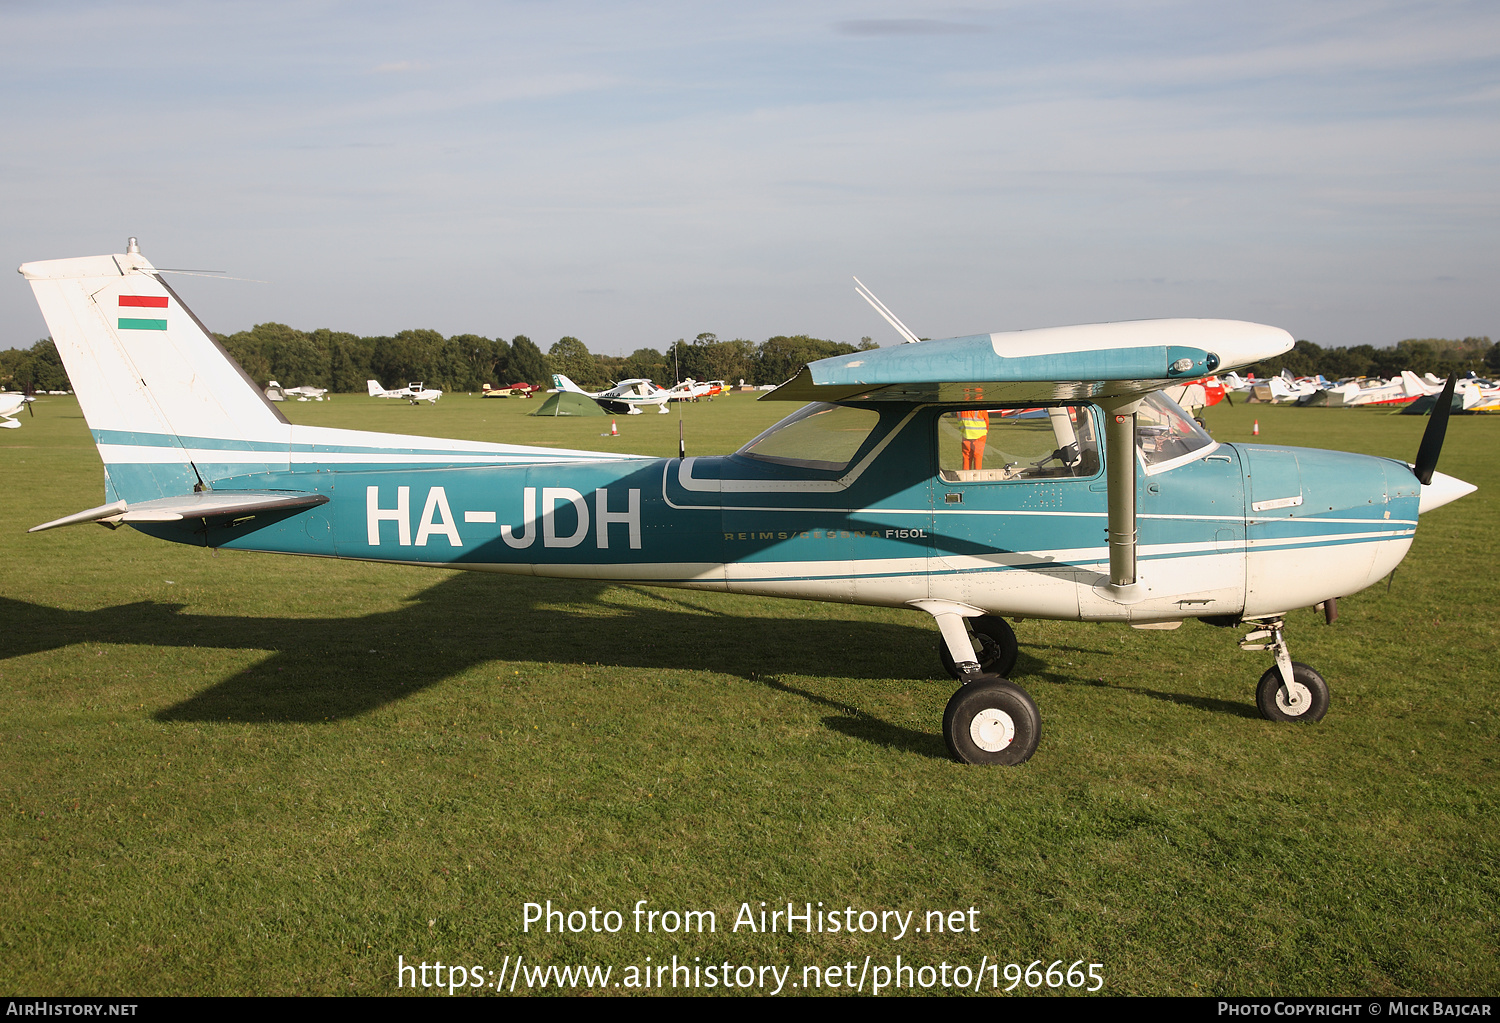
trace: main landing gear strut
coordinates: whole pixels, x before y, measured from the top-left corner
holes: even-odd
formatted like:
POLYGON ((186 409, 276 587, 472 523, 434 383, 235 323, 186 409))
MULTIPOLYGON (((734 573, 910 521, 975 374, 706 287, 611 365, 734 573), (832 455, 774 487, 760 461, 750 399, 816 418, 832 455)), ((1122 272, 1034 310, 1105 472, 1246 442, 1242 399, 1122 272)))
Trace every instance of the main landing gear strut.
POLYGON ((962 763, 1012 766, 1026 761, 1035 752, 1041 736, 1040 715, 1033 701, 1021 688, 1003 677, 1013 669, 1018 655, 1018 642, 1009 625, 1001 618, 985 614, 977 608, 946 601, 918 601, 913 603, 934 616, 942 633, 941 657, 946 670, 964 684, 947 703, 942 729, 950 753, 962 763), (974 630, 971 636, 965 622, 974 630))

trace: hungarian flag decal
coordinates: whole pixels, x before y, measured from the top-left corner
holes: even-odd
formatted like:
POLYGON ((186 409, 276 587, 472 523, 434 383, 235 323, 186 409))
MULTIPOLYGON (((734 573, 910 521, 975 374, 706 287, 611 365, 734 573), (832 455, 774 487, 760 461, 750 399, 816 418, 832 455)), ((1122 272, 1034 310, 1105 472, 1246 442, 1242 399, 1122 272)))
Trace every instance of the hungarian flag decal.
POLYGON ((166 296, 146 296, 120 295, 119 300, 121 314, 129 312, 137 315, 121 315, 118 320, 118 329, 147 330, 159 330, 164 331, 168 328, 166 319, 148 318, 148 311, 160 310, 163 317, 169 301, 166 296))

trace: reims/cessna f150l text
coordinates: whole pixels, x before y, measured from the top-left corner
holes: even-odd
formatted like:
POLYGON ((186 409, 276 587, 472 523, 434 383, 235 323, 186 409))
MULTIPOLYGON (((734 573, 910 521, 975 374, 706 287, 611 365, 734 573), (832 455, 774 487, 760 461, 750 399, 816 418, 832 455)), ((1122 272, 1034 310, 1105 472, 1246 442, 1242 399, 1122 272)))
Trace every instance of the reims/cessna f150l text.
POLYGON ((728 456, 664 459, 290 425, 186 307, 132 242, 123 254, 28 263, 20 268, 41 306, 105 465, 105 504, 34 527, 123 522, 159 538, 199 545, 548 576, 600 579, 918 609, 937 620, 944 664, 963 683, 948 704, 942 728, 953 756, 970 763, 1019 764, 1036 750, 1041 717, 1029 696, 1008 680, 1018 644, 1003 615, 1169 627, 1189 617, 1248 628, 1247 646, 1275 653, 1256 691, 1261 712, 1278 721, 1317 721, 1328 709, 1328 686, 1312 668, 1291 661, 1283 635, 1283 614, 1359 591, 1392 571, 1410 547, 1419 516, 1474 489, 1434 471, 1451 402, 1440 398, 1414 463, 1328 451, 1215 442, 1160 389, 1287 352, 1293 339, 1281 329, 1221 319, 1136 321, 986 334, 908 344, 816 361, 765 398, 798 402, 796 412, 728 456))

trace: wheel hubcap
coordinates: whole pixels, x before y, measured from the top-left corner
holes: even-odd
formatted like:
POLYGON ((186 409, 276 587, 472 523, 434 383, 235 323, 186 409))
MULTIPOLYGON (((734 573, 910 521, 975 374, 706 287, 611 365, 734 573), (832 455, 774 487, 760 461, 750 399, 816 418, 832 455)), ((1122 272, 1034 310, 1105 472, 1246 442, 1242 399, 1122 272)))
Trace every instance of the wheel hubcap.
POLYGON ((1293 681, 1289 687, 1284 684, 1277 692, 1275 699, 1278 709, 1288 716, 1299 716, 1305 713, 1310 709, 1312 701, 1310 690, 1300 682, 1293 681))
POLYGON ((970 736, 975 745, 987 752, 997 752, 1006 748, 1014 741, 1016 730, 1014 722, 1010 715, 1003 711, 995 708, 988 708, 975 715, 970 724, 970 736))

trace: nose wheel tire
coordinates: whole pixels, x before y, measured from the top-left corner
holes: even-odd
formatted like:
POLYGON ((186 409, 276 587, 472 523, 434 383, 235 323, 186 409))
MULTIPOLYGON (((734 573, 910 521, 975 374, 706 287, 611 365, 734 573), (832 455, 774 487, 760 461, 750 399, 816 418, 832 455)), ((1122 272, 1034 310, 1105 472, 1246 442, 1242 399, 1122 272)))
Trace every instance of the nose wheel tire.
MULTIPOLYGON (((1015 665, 1019 651, 1018 641, 1012 628, 1002 617, 985 615, 967 619, 973 634, 971 638, 974 645, 976 658, 983 674, 1008 677, 1015 665)), ((961 677, 951 657, 945 643, 939 642, 940 657, 945 670, 956 680, 961 677)))
POLYGON ((948 702, 944 717, 944 736, 951 754, 959 761, 967 764, 1013 766, 1024 762, 1034 753, 1040 740, 1041 728, 1039 712, 1029 696, 1019 687, 1003 679, 972 682, 958 690, 948 702))
POLYGON ((1281 722, 1316 722, 1323 718, 1329 707, 1330 695, 1327 683, 1313 668, 1293 661, 1293 681, 1289 694, 1285 689, 1279 669, 1274 666, 1262 675, 1257 686, 1257 705, 1262 715, 1269 720, 1281 722))

